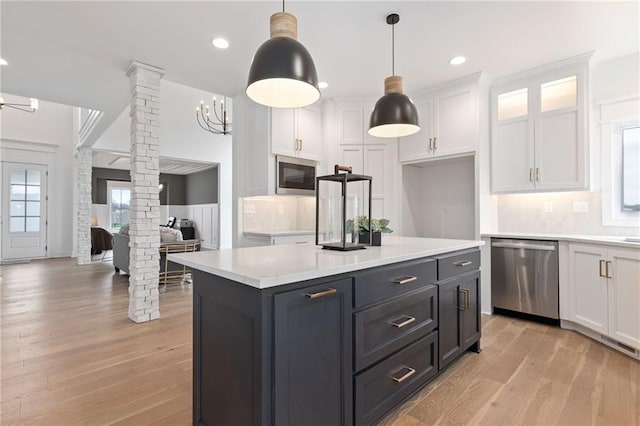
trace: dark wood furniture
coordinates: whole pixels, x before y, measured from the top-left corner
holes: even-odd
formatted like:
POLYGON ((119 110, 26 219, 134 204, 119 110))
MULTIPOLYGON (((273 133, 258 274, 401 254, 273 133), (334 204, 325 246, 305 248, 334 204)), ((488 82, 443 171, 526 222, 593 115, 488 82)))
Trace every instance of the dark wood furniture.
POLYGON ((479 250, 473 249, 275 287, 260 289, 198 270, 194 270, 194 392, 193 423, 203 425, 373 425, 431 380, 467 349, 479 350, 480 333, 479 312, 479 250))

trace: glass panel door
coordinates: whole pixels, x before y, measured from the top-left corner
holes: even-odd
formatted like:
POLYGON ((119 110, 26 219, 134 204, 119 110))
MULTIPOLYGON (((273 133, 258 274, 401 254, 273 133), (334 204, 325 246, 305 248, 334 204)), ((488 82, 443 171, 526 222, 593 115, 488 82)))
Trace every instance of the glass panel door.
POLYGON ((528 113, 528 88, 523 88, 498 95, 498 120, 500 121, 520 117, 525 117, 528 113))
POLYGON ((577 75, 573 75, 568 77, 551 81, 541 84, 541 112, 545 112, 577 106, 577 75))

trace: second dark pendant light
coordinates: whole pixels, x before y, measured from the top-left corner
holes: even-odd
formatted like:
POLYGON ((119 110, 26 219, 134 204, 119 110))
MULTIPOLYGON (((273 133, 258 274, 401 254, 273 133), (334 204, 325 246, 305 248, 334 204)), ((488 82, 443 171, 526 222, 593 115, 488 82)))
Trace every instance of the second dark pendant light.
POLYGON ((394 29, 395 24, 399 22, 399 15, 394 13, 387 16, 386 23, 392 26, 392 76, 386 78, 384 84, 384 95, 376 103, 370 117, 369 134, 377 137, 394 138, 406 136, 417 133, 420 129, 417 110, 415 105, 408 96, 403 94, 402 81, 402 76, 395 76, 395 34, 394 29))

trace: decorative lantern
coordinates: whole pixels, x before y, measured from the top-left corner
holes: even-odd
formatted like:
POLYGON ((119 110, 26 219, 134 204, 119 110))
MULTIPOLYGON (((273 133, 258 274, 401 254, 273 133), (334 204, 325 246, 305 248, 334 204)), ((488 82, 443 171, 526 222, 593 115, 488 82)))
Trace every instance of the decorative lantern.
POLYGON ((372 184, 372 176, 353 174, 351 166, 334 165, 334 175, 321 176, 316 178, 316 245, 321 245, 325 249, 344 251, 362 249, 371 241, 370 228, 367 232, 366 244, 360 241, 360 225, 364 220, 368 224, 371 220, 372 184), (369 197, 365 215, 363 202, 365 197, 369 197))

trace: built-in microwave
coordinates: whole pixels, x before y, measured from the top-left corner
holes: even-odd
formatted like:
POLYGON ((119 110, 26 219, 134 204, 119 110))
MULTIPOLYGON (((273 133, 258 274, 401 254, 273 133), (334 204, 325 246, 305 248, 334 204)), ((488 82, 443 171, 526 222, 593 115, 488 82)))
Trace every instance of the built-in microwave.
POLYGON ((299 195, 305 195, 314 196, 315 192, 317 161, 277 155, 276 158, 276 194, 299 195))

